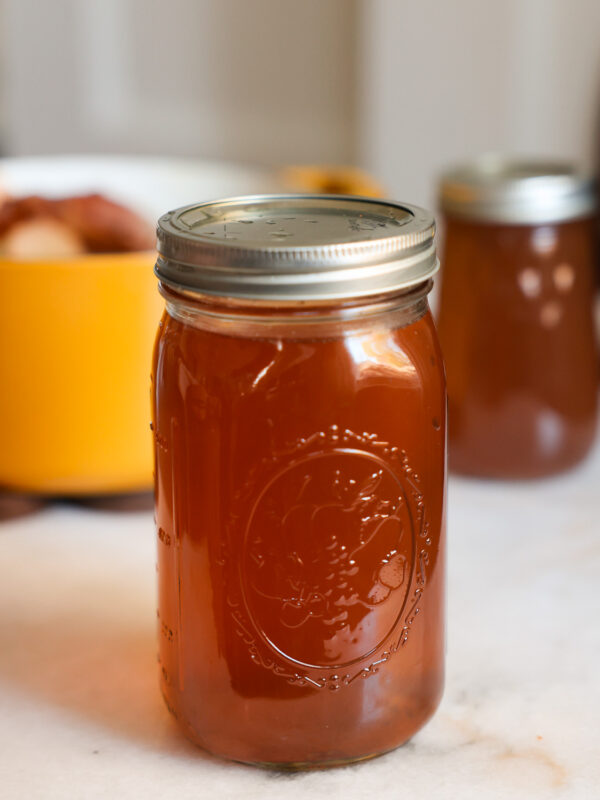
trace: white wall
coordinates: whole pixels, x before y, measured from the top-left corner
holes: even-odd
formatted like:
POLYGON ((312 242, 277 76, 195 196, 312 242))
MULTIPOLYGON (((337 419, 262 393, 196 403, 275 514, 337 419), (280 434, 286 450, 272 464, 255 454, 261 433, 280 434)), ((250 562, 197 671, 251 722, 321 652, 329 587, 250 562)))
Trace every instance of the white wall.
POLYGON ((5 95, 4 122, 4 149, 12 154, 96 151, 175 153, 269 163, 309 160, 349 161, 354 154, 354 0, 107 0, 3 0, 2 39, 5 95))
POLYGON ((523 154, 539 153, 590 161, 600 154, 600 131, 597 125, 600 108, 600 0, 418 0, 361 0, 358 26, 361 33, 358 58, 357 159, 379 176, 395 197, 433 207, 435 200, 435 177, 446 164, 484 152, 501 151, 523 154))
POLYGON ((188 154, 271 164, 305 161, 358 162, 375 172, 395 196, 432 206, 436 175, 449 162, 490 150, 550 154, 584 159, 600 153, 600 135, 595 126, 600 107, 600 0, 148 0, 3 0, 0 46, 3 58, 3 150, 15 154, 98 151, 188 154))

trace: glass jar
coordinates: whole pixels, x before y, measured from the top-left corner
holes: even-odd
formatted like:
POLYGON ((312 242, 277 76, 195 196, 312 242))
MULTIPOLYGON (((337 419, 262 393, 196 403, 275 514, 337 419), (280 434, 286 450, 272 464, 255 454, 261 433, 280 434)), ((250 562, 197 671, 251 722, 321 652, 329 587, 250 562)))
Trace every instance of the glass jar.
POLYGON ((156 342, 153 371, 153 428, 155 445, 161 687, 168 707, 191 740, 221 757, 279 768, 341 763, 367 758, 402 744, 434 714, 443 686, 444 601, 445 391, 442 359, 426 297, 436 268, 432 217, 418 208, 362 199, 305 195, 241 198, 177 210, 160 219, 157 273, 167 305, 156 342))
POLYGON ((593 181, 566 165, 551 163, 509 163, 487 160, 447 173, 441 181, 441 205, 446 217, 439 327, 447 372, 449 403, 449 460, 451 469, 462 473, 497 478, 532 478, 558 472, 573 466, 587 454, 596 436, 598 361, 594 329, 593 181))

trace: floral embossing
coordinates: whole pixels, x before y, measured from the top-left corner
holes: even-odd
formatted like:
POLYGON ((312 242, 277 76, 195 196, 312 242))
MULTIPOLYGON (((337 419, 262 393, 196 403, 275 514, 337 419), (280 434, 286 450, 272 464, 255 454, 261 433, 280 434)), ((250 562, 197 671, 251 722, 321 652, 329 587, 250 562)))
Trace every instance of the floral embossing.
POLYGON ((399 482, 387 468, 368 454, 353 451, 318 454, 283 470, 261 495, 249 526, 245 572, 247 576, 246 596, 255 623, 277 650, 302 663, 324 664, 342 664, 356 660, 372 650, 393 626, 403 604, 412 545, 411 521, 399 482))
MULTIPOLYGON (((356 434, 333 425, 256 464, 238 496, 242 508, 251 496, 255 499, 252 515, 247 521, 244 552, 236 559, 224 542, 221 561, 229 578, 228 606, 238 634, 254 663, 295 685, 334 691, 375 673, 407 643, 421 604, 431 541, 420 478, 411 467, 406 453, 368 433, 356 434), (237 562, 237 579, 228 569, 237 562)), ((229 524, 236 526, 242 521, 234 506, 229 524)))

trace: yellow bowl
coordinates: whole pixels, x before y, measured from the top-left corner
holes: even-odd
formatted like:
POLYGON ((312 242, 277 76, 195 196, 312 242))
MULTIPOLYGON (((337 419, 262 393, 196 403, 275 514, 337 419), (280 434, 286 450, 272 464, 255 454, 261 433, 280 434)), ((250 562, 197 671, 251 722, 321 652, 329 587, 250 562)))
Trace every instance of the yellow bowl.
POLYGON ((0 258, 0 422, 3 429, 0 451, 0 485, 20 490, 56 494, 142 491, 151 487, 151 442, 149 428, 149 376, 152 345, 162 307, 153 273, 154 253, 85 255, 65 261, 15 261, 0 258))
MULTIPOLYGON (((0 487, 45 494, 127 493, 152 488, 149 380, 152 347, 163 306, 153 272, 154 253, 138 253, 86 255, 64 260, 19 261, 0 258, 0 487)), ((0 188, 15 194, 63 195, 99 191, 137 210, 152 220, 169 208, 212 197, 274 190, 273 179, 268 173, 224 163, 177 159, 88 156, 0 159, 0 188)))

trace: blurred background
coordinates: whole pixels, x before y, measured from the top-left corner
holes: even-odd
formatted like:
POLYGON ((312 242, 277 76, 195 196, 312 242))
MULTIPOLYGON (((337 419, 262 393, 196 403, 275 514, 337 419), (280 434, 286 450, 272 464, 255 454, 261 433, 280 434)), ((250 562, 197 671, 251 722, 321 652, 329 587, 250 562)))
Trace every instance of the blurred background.
MULTIPOLYGON (((329 189, 327 169, 296 171, 295 186, 284 183, 282 168, 297 165, 359 167, 366 175, 343 169, 345 191, 384 195, 436 210, 439 175, 450 165, 488 153, 557 158, 597 170, 600 163, 600 0, 76 0, 0 0, 0 675, 0 749, 8 767, 2 797, 191 797, 239 786, 238 796, 280 796, 281 786, 211 763, 199 774, 196 754, 174 737, 155 687, 155 545, 150 514, 129 513, 151 508, 152 464, 148 376, 153 344, 163 304, 156 287, 153 221, 170 207, 221 196, 287 188, 329 189)), ((599 695, 598 496, 600 453, 597 435, 592 457, 580 470, 546 482, 451 481, 449 680, 443 708, 422 737, 403 753, 412 763, 381 760, 388 772, 340 772, 330 796, 387 793, 401 772, 404 790, 417 796, 579 798, 595 797, 599 781, 596 699, 599 695)), ((527 401, 532 373, 545 390, 538 405, 490 403, 490 410, 536 423, 541 444, 556 443, 560 405, 568 406, 566 429, 591 447, 595 433, 598 360, 591 322, 593 217, 572 238, 544 227, 509 239, 508 256, 493 237, 479 242, 479 253, 503 252, 499 279, 489 280, 491 300, 531 325, 529 338, 510 334, 527 401), (511 303, 504 303, 502 282, 511 289, 511 303)), ((467 341, 480 345, 490 370, 474 369, 476 376, 493 374, 508 334, 489 312, 469 319, 452 300, 453 319, 476 321, 467 341), (479 335, 489 319, 490 339, 479 335)), ((492 417, 479 414, 480 429, 504 436, 492 417)))
POLYGON ((598 120, 600 104, 600 4, 595 0, 506 0, 500 3, 466 0, 410 2, 403 0, 204 0, 5 0, 1 3, 2 86, 0 96, 0 150, 5 156, 68 153, 130 153, 190 156, 270 166, 305 162, 361 165, 378 178, 393 196, 431 207, 434 203, 435 176, 449 163, 487 151, 551 155, 593 163, 600 148, 598 120))

